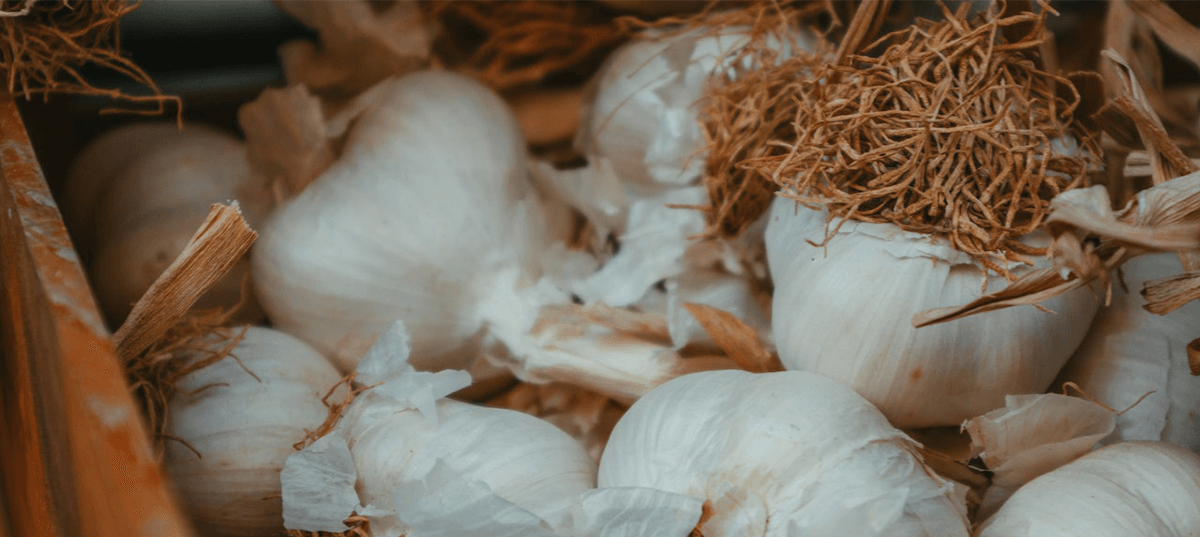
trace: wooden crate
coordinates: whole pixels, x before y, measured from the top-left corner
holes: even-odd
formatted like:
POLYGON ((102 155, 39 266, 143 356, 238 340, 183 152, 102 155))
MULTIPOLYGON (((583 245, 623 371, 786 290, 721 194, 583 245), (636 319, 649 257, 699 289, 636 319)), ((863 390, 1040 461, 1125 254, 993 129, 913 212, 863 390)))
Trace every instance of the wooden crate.
POLYGON ((36 158, 25 127, 12 97, 0 97, 0 260, 0 295, 4 296, 0 334, 0 537, 85 536, 152 537, 193 535, 156 462, 146 431, 117 361, 108 331, 101 319, 82 268, 36 158))

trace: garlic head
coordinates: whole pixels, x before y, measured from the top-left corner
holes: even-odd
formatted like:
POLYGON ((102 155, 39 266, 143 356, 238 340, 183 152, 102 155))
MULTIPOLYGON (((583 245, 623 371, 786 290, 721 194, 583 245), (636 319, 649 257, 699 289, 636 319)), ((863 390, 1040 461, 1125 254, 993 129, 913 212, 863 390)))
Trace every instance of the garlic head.
POLYGON ((516 121, 501 99, 479 83, 458 74, 428 71, 388 80, 368 92, 373 99, 350 129, 342 156, 295 198, 286 203, 263 228, 254 250, 252 271, 260 299, 273 323, 331 355, 342 370, 350 371, 375 340, 398 317, 413 333, 414 365, 420 369, 466 368, 474 359, 484 322, 478 307, 500 271, 516 270, 526 277, 536 277, 537 253, 543 240, 540 207, 527 185, 525 148, 516 121))
POLYGON ((1026 484, 1016 491, 996 514, 981 524, 975 533, 979 537, 1102 537, 1109 536, 1181 537, 1200 534, 1200 512, 1195 508, 1200 499, 1200 455, 1174 445, 1160 442, 1130 442, 1110 445, 1087 454, 1026 484))
MULTIPOLYGON (((178 442, 167 440, 164 464, 192 520, 205 535, 242 536, 270 535, 283 530, 282 505, 279 497, 281 472, 285 460, 293 451, 293 444, 305 436, 305 429, 317 428, 328 414, 320 399, 340 378, 331 363, 304 343, 282 332, 251 326, 229 356, 182 378, 169 404, 166 434, 187 442, 196 452, 178 442)), ((222 338, 211 341, 210 351, 227 344, 222 338)), ((208 353, 197 353, 188 360, 197 361, 206 358, 208 353)))
MULTIPOLYGON (((947 323, 916 329, 911 324, 912 315, 931 308, 964 304, 980 296, 984 274, 972 260, 943 239, 900 229, 895 225, 847 221, 823 247, 812 246, 824 239, 827 213, 803 207, 788 199, 778 198, 772 203, 766 235, 768 262, 775 285, 772 325, 779 356, 787 369, 815 372, 846 384, 877 406, 896 427, 911 428, 954 425, 1003 405, 1007 394, 1043 393, 1082 340, 1100 302, 1086 287, 1041 303, 1053 313, 1028 307, 997 310, 947 323)), ((989 292, 1007 284, 994 273, 988 280, 989 292)), ((1012 272, 1019 275, 1026 269, 1017 266, 1012 272)))
POLYGON ((601 460, 598 481, 600 487, 646 487, 700 498, 709 502, 711 516, 701 529, 707 535, 744 535, 748 536, 819 535, 966 536, 965 490, 932 474, 916 454, 917 444, 890 424, 870 403, 835 381, 805 372, 753 374, 742 371, 713 371, 687 375, 665 383, 638 400, 616 425, 601 460))

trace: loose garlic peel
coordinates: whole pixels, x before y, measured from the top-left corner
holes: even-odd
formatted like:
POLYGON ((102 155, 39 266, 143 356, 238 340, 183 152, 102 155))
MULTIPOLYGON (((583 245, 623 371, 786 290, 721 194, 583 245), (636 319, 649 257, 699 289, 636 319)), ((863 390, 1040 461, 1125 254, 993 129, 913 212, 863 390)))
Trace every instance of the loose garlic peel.
POLYGON ((1200 534, 1200 511, 1196 507, 1200 502, 1200 458, 1195 453, 1174 445, 1161 442, 1129 442, 1111 445, 1087 454, 1064 466, 1041 476, 1018 489, 996 514, 982 523, 973 534, 979 537, 1103 537, 1109 536, 1182 537, 1200 534))
POLYGON ((662 385, 636 402, 615 427, 600 464, 598 483, 601 488, 630 486, 650 488, 705 499, 711 514, 699 528, 703 535, 744 536, 819 535, 966 536, 965 489, 934 476, 915 454, 917 444, 895 428, 863 398, 832 380, 804 372, 753 374, 738 370, 690 374, 662 385))
POLYGON ((528 187, 523 143, 512 115, 498 97, 477 83, 457 74, 422 72, 383 82, 369 92, 371 101, 352 126, 340 158, 300 194, 281 208, 262 231, 252 263, 258 294, 274 324, 300 336, 334 357, 340 368, 348 371, 397 316, 404 320, 414 335, 414 365, 420 369, 462 368, 474 361, 485 322, 480 304, 497 292, 499 274, 513 274, 516 285, 537 276, 537 254, 545 241, 540 203, 528 187))
POLYGON ((1166 315, 1155 315, 1143 309, 1144 300, 1136 294, 1149 281, 1178 274, 1183 270, 1176 254, 1152 254, 1136 257, 1122 266, 1126 291, 1115 285, 1111 304, 1100 311, 1087 336, 1056 382, 1074 382, 1089 396, 1123 413, 1116 420, 1116 433, 1105 442, 1140 440, 1165 441, 1195 450, 1200 448, 1200 379, 1190 373, 1187 345, 1197 336, 1196 327, 1200 325, 1200 303, 1192 302, 1166 315))
POLYGON ((1094 448, 1099 441, 1111 434, 1115 426, 1115 413, 1095 403, 1079 398, 1055 394, 1007 396, 1005 407, 967 421, 962 427, 970 434, 972 456, 981 458, 993 476, 991 485, 985 493, 977 515, 981 520, 996 512, 1012 493, 1026 483, 1075 459, 1094 448))
MULTIPOLYGON (((280 472, 295 443, 306 431, 321 424, 327 412, 320 398, 340 378, 332 364, 301 341, 272 329, 250 327, 228 357, 186 376, 177 385, 178 393, 170 399, 165 433, 189 444, 196 453, 177 440, 165 442, 164 466, 181 495, 186 510, 203 535, 238 536, 261 536, 281 532, 283 520, 280 494, 280 472)), ((220 337, 211 341, 214 349, 226 344, 220 337)), ((188 360, 195 361, 209 356, 198 352, 188 360)))
MULTIPOLYGON (((811 371, 842 381, 879 407, 895 426, 907 428, 953 425, 1003 405, 1006 394, 1043 393, 1081 341, 1098 306, 1098 299, 1085 288, 1042 302, 1052 313, 1026 308, 1004 309, 917 330, 909 323, 914 313, 937 307, 967 303, 981 295, 982 272, 965 254, 953 249, 946 240, 901 230, 893 225, 847 221, 822 248, 805 241, 821 242, 826 233, 826 214, 778 197, 773 203, 766 235, 768 261, 775 284, 772 323, 780 359, 789 370, 811 371)), ((988 290, 1004 287, 1004 279, 993 274, 988 280, 988 290)), ((1020 275, 1025 269, 1017 266, 1012 272, 1020 275)))

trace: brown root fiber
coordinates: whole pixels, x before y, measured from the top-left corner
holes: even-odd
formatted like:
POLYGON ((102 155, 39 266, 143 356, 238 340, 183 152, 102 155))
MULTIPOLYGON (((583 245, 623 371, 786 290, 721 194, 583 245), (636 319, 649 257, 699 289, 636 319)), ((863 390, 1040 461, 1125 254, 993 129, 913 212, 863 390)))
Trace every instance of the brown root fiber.
POLYGON ((227 358, 238 359, 231 353, 244 336, 246 327, 232 328, 225 326, 238 307, 228 309, 194 313, 178 322, 162 338, 146 351, 125 363, 126 373, 131 389, 142 405, 144 414, 150 429, 156 452, 161 454, 165 440, 183 441, 169 436, 165 433, 170 398, 179 392, 177 382, 187 375, 227 358))
POLYGON ((371 537, 370 525, 369 521, 366 517, 355 514, 346 519, 344 523, 351 528, 342 532, 307 531, 301 530, 288 530, 285 535, 289 537, 371 537))
POLYGON ((437 20, 443 27, 433 45, 437 56, 452 68, 475 77, 499 92, 545 82, 552 76, 566 76, 581 80, 593 73, 606 55, 624 39, 623 33, 610 13, 596 2, 531 1, 523 0, 501 2, 439 1, 420 4, 432 20, 437 20))
POLYGON ((136 104, 148 104, 154 107, 142 110, 114 109, 101 112, 120 111, 153 114, 162 113, 167 102, 179 103, 178 97, 163 96, 152 79, 131 60, 120 54, 119 20, 138 6, 125 0, 0 0, 0 70, 4 76, 5 89, 10 93, 30 99, 37 94, 45 95, 66 93, 101 96, 136 104), (151 95, 130 95, 117 90, 96 87, 86 80, 79 70, 89 64, 118 73, 149 89, 151 95))
POLYGON ((831 219, 892 223, 910 231, 945 236, 957 248, 1003 274, 1004 260, 1021 260, 1023 254, 1040 253, 1017 242, 1019 237, 1036 229, 1047 216, 1050 200, 1060 192, 1083 186, 1099 152, 1092 133, 1072 119, 1079 97, 1069 80, 1042 70, 1038 50, 1046 36, 1044 25, 1046 10, 1001 16, 980 14, 968 20, 967 4, 955 12, 944 9, 945 21, 921 20, 862 48, 877 55, 851 53, 839 64, 814 65, 796 57, 754 73, 755 85, 731 81, 716 85, 707 106, 736 112, 711 115, 710 133, 739 127, 736 106, 763 107, 753 112, 770 117, 765 125, 745 130, 755 138, 748 152, 740 138, 716 139, 709 158, 710 191, 746 191, 753 203, 714 197, 714 228, 734 232, 766 210, 763 191, 779 187, 781 195, 828 209, 831 219), (1005 37, 1012 28, 1033 28, 1012 42, 1005 37), (1065 139, 1074 142, 1075 150, 1056 149, 1065 139), (721 202, 732 206, 722 214, 721 202), (748 208, 735 211, 739 202, 748 208))

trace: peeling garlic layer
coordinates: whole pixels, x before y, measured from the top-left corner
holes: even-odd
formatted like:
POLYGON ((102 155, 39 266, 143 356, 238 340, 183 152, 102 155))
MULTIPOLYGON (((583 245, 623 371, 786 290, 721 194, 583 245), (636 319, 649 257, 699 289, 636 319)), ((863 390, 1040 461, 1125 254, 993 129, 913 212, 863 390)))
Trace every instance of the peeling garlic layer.
POLYGON ((706 535, 737 536, 811 535, 816 536, 966 536, 965 489, 934 476, 916 454, 916 443, 894 427, 866 400, 832 380, 804 372, 755 374, 739 371, 715 371, 688 375, 665 383, 636 402, 614 429, 601 461, 598 482, 600 487, 644 487, 697 497, 709 502, 711 515, 700 529, 706 535))
MULTIPOLYGON (((768 259, 775 285, 772 325, 780 359, 789 370, 812 371, 845 383, 877 406, 895 426, 907 428, 954 425, 1003 405, 1005 395, 1043 393, 1083 339, 1100 301, 1085 287, 1041 303, 1053 314, 1028 307, 1003 309, 917 330, 911 325, 913 315, 928 309, 967 303, 980 296, 983 274, 967 255, 952 248, 947 241, 890 225, 847 221, 823 248, 811 245, 824 240, 827 213, 803 207, 788 199, 777 198, 772 204, 766 236, 768 259)), ((989 292, 1005 287, 1006 281, 994 273, 988 280, 989 292)))

